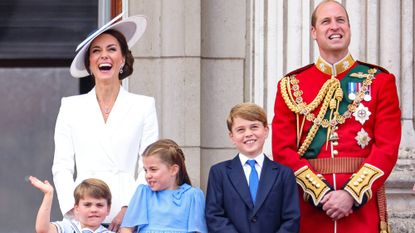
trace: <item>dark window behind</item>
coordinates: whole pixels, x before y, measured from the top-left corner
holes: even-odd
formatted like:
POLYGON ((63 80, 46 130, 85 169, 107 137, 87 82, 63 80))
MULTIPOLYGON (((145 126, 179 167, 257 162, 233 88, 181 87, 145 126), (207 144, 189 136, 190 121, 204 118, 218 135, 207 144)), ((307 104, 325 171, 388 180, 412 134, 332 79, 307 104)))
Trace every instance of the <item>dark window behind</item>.
POLYGON ((98 0, 0 0, 0 60, 8 59, 72 59, 75 54, 75 48, 86 36, 97 28, 97 8, 98 0))
MULTIPOLYGON (((69 72, 69 66, 75 54, 75 48, 86 36, 97 28, 98 0, 0 0, 0 91, 2 98, 0 98, 0 162, 0 233, 25 233, 34 232, 36 214, 43 197, 42 193, 24 180, 26 176, 33 175, 43 180, 47 179, 52 183, 52 176, 51 169, 54 151, 54 128, 62 96, 79 95, 79 79, 72 78, 69 72)), ((62 219, 57 199, 55 194, 53 205, 51 221, 57 221, 62 219)))

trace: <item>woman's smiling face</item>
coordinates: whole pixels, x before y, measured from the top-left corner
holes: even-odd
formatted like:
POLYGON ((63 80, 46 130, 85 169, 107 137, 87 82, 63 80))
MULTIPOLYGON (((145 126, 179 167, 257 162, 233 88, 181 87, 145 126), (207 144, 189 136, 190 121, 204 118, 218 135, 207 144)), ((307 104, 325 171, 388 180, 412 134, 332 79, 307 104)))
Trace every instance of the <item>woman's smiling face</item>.
POLYGON ((92 73, 98 83, 101 80, 114 79, 119 80, 119 75, 120 69, 124 66, 125 62, 125 58, 122 54, 121 48, 119 43, 115 37, 109 34, 104 33, 94 39, 90 46, 89 53, 90 72, 92 73))

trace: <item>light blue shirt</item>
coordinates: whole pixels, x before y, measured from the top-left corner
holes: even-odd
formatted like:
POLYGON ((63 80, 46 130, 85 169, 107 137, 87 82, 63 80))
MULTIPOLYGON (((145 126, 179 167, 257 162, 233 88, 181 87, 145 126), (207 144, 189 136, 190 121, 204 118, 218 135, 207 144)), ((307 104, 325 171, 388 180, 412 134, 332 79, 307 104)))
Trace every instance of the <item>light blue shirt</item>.
POLYGON ((72 219, 67 219, 65 218, 61 221, 52 222, 52 224, 56 226, 57 230, 58 233, 81 233, 85 231, 83 230, 89 230, 89 232, 94 233, 115 233, 113 232, 102 226, 101 226, 96 230, 94 231, 90 229, 86 228, 82 229, 81 225, 79 222, 79 221, 72 219))

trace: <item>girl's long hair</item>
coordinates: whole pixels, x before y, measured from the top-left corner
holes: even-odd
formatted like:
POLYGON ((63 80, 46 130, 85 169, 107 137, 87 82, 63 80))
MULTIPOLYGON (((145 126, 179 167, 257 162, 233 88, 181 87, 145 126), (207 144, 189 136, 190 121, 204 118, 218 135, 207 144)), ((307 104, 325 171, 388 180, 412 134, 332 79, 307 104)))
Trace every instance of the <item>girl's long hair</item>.
POLYGON ((185 183, 192 185, 186 169, 184 153, 181 149, 177 144, 177 143, 170 139, 161 139, 149 145, 145 150, 142 157, 147 157, 155 155, 159 156, 162 161, 171 166, 175 164, 179 166, 179 171, 176 178, 177 184, 180 186, 185 183))

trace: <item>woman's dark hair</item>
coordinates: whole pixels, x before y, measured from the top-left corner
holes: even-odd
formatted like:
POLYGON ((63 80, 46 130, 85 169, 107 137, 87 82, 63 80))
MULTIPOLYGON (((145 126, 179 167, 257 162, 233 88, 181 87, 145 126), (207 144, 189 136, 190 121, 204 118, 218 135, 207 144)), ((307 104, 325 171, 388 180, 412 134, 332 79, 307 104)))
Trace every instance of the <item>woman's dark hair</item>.
POLYGON ((186 169, 185 163, 185 159, 184 154, 180 147, 177 144, 177 143, 170 139, 161 139, 153 143, 148 146, 143 153, 143 157, 158 156, 161 160, 163 162, 170 166, 175 164, 179 166, 179 171, 176 178, 177 184, 180 186, 185 183, 192 185, 186 169))
MULTIPOLYGON (((121 80, 127 77, 133 73, 133 68, 134 58, 130 50, 129 50, 127 42, 123 34, 118 31, 113 29, 109 29, 109 30, 103 32, 102 34, 108 34, 116 38, 120 46, 123 57, 125 57, 125 63, 123 67, 123 72, 119 74, 119 80, 121 80)), ((84 64, 89 74, 90 73, 91 74, 89 67, 90 63, 89 64, 89 59, 90 47, 88 47, 84 57, 84 64)))

